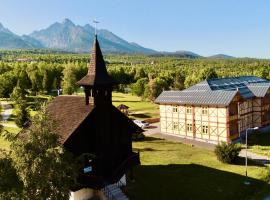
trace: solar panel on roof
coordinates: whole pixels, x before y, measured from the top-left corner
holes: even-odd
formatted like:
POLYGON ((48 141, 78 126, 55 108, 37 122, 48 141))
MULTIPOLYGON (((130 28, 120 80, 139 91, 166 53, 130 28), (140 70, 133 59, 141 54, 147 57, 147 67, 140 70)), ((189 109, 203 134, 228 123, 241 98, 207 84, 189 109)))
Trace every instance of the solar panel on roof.
POLYGON ((247 99, 251 98, 255 96, 264 96, 270 86, 270 82, 265 79, 260 78, 251 76, 245 77, 239 77, 216 79, 212 79, 205 81, 200 82, 200 83, 193 86, 182 91, 164 91, 156 100, 156 102, 173 103, 182 103, 189 104, 187 103, 194 104, 204 104, 225 105, 232 100, 233 97, 236 93, 238 88, 240 94, 243 98, 247 99))

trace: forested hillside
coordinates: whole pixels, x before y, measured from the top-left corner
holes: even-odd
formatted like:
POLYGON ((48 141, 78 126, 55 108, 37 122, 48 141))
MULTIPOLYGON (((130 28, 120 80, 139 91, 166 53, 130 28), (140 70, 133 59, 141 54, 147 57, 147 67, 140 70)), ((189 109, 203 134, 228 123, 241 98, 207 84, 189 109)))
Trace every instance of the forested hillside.
MULTIPOLYGON (((252 59, 208 59, 204 58, 196 59, 188 59, 162 56, 162 57, 153 56, 131 55, 114 55, 110 54, 105 56, 109 73, 121 84, 115 89, 119 91, 129 92, 150 100, 154 100, 163 90, 180 90, 190 86, 202 80, 209 78, 246 75, 255 75, 264 78, 270 78, 269 74, 270 60, 252 59)), ((9 97, 16 86, 25 89, 27 93, 34 95, 39 94, 50 94, 57 89, 63 88, 64 93, 70 94, 78 90, 75 83, 87 73, 87 65, 89 61, 90 54, 73 54, 62 52, 43 50, 35 50, 31 51, 0 51, 0 97, 9 97)))

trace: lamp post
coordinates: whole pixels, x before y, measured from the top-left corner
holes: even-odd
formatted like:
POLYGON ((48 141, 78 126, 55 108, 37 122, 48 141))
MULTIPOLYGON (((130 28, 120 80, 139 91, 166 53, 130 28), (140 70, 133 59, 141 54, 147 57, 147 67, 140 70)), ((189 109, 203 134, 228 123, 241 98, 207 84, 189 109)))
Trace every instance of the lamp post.
POLYGON ((248 134, 247 136, 249 130, 257 130, 258 128, 259 127, 255 127, 253 128, 247 128, 246 131, 246 138, 245 136, 246 141, 244 142, 246 142, 245 153, 245 169, 246 179, 244 183, 246 185, 250 185, 250 182, 248 181, 247 168, 247 149, 248 147, 247 142, 247 138, 248 134))

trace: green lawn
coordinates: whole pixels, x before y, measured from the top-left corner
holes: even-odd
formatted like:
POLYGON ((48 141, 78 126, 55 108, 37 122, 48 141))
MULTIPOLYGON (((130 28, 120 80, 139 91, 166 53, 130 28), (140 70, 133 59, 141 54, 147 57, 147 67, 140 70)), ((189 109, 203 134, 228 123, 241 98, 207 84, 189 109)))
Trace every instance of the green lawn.
MULTIPOLYGON (((9 149, 9 147, 10 143, 4 139, 4 138, 0 136, 0 149, 9 149)), ((5 127, 4 130, 5 132, 5 130, 11 133, 15 134, 20 133, 18 132, 22 129, 18 128, 5 127)))
MULTIPOLYGON (((142 165, 135 168, 134 173, 136 181, 134 183, 130 183, 127 189, 129 195, 131 199, 137 199, 142 200, 147 199, 165 199, 235 199, 260 199, 270 191, 269 185, 264 182, 267 172, 267 167, 259 165, 255 163, 249 162, 248 172, 252 184, 246 187, 243 183, 245 179, 244 175, 245 171, 243 159, 236 165, 229 165, 219 162, 212 151, 178 143, 151 138, 147 138, 147 141, 137 142, 133 144, 135 150, 139 150, 141 158, 142 165)), ((131 117, 143 119, 159 117, 158 105, 142 100, 138 97, 128 94, 119 93, 113 92, 113 104, 117 106, 122 103, 130 107, 131 117)), ((255 152, 255 144, 258 143, 261 147, 268 148, 267 146, 270 145, 270 134, 268 135, 260 135, 254 139, 251 148, 255 152)), ((8 148, 9 144, 0 138, 0 148, 8 148)), ((16 128, 5 128, 11 132, 16 133, 20 130, 16 128)), ((265 149, 264 152, 270 151, 270 149, 265 149)), ((32 110, 31 115, 36 112, 32 110)), ((12 120, 7 123, 13 123, 12 120)))
POLYGON ((10 145, 8 141, 7 141, 3 138, 0 136, 0 149, 9 149, 9 145, 10 145))
POLYGON ((117 106, 121 104, 124 104, 128 106, 129 107, 130 117, 133 118, 143 119, 150 118, 158 118, 159 116, 159 109, 158 105, 148 101, 144 101, 139 97, 129 94, 120 93, 116 92, 113 92, 112 96, 113 102, 114 105, 117 106))
POLYGON ((248 140, 249 148, 252 152, 267 156, 269 156, 270 158, 270 132, 266 133, 256 132, 249 136, 248 140))
MULTIPOLYGON (((44 102, 51 98, 50 96, 46 95, 41 95, 37 96, 28 96, 27 99, 28 104, 30 108, 29 111, 30 111, 30 115, 33 116, 38 112, 34 110, 33 110, 32 106, 37 102, 42 104, 42 102, 44 102)), ((16 125, 15 122, 16 114, 14 109, 10 117, 5 124, 8 125, 16 125)), ((4 138, 0 136, 0 149, 8 149, 9 147, 9 142, 4 139, 4 138)), ((16 134, 22 129, 18 128, 15 128, 7 127, 3 130, 6 130, 12 133, 16 134)), ((14 107, 15 102, 9 101, 11 105, 12 103, 14 107)))
POLYGON ((131 199, 145 200, 152 199, 158 200, 177 199, 235 199, 260 199, 270 191, 270 186, 263 181, 267 173, 267 167, 259 165, 255 163, 249 162, 251 166, 248 167, 248 173, 250 177, 251 186, 244 186, 245 175, 244 160, 239 160, 238 165, 230 165, 219 162, 212 151, 183 144, 156 139, 149 139, 149 141, 137 142, 133 144, 134 149, 140 151, 141 161, 141 166, 134 168, 135 182, 129 184, 127 190, 131 199))
MULTIPOLYGON (((143 100, 142 101, 141 97, 136 96, 129 93, 112 92, 112 97, 113 105, 117 107, 118 105, 123 104, 128 106, 130 115, 128 116, 131 118, 142 119, 155 118, 159 118, 159 106, 156 104, 149 101, 143 100)), ((82 96, 85 94, 80 90, 75 94, 78 95, 82 96)))

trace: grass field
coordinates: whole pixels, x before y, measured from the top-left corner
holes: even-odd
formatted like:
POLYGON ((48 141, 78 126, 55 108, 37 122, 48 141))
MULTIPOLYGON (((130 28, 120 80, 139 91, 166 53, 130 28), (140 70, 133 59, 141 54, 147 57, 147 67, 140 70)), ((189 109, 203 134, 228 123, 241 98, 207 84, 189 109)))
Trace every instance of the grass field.
POLYGON ((248 140, 249 146, 249 148, 252 152, 267 156, 269 156, 270 158, 270 132, 266 132, 262 133, 261 132, 257 132, 249 136, 248 140))
POLYGON ((248 173, 252 185, 248 186, 244 185, 245 175, 244 160, 239 160, 238 165, 230 165, 219 162, 212 151, 178 143, 155 139, 150 138, 149 141, 137 142, 133 144, 134 149, 140 151, 141 161, 141 166, 134 168, 135 182, 129 184, 127 190, 131 199, 147 200, 150 199, 160 200, 175 199, 225 199, 235 200, 246 199, 260 199, 270 191, 270 187, 264 180, 268 172, 267 167, 259 165, 255 163, 249 162, 248 173))
MULTIPOLYGON (((0 136, 0 149, 7 149, 5 150, 9 149, 9 147, 10 143, 4 139, 4 138, 0 136)), ((5 130, 11 133, 17 134, 17 133, 22 129, 18 128, 5 127, 4 130, 5 132, 5 130)))
POLYGON ((113 102, 114 105, 117 106, 121 104, 124 104, 128 106, 129 107, 130 117, 133 118, 143 119, 150 118, 155 118, 159 117, 159 109, 158 105, 148 101, 142 101, 141 98, 130 94, 125 94, 121 93, 113 92, 112 96, 113 102))
POLYGON ((9 145, 10 145, 8 141, 7 141, 3 138, 0 136, 0 149, 3 149, 8 150, 9 149, 9 145))
MULTIPOLYGON (((149 101, 143 100, 140 97, 127 93, 114 92, 113 91, 112 96, 113 105, 117 107, 118 105, 123 104, 128 106, 130 115, 128 116, 131 118, 141 119, 154 118, 158 118, 159 116, 159 106, 156 104, 149 101)), ((80 91, 75 94, 78 95, 82 96, 85 94, 81 91, 80 91)))

